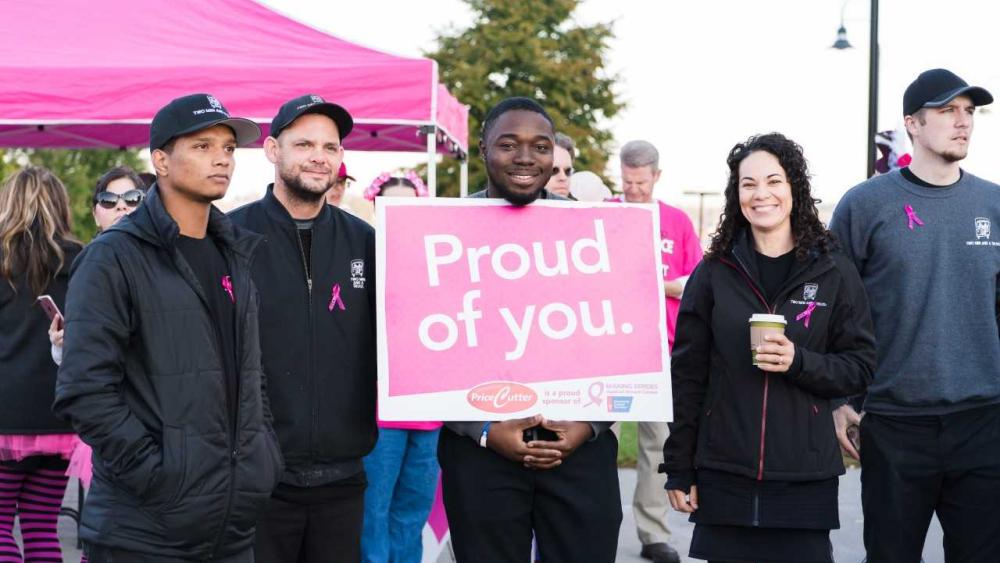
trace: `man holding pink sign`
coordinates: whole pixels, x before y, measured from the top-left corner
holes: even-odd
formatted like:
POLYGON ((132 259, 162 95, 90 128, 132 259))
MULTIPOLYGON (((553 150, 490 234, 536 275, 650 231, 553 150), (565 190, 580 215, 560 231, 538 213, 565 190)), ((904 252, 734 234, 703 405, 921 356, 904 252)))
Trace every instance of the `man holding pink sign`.
POLYGON ((617 442, 607 429, 613 419, 670 419, 670 397, 655 215, 653 207, 600 204, 569 206, 543 189, 552 172, 553 121, 534 100, 513 97, 500 103, 486 117, 480 145, 489 177, 487 189, 464 201, 377 201, 378 219, 384 230, 377 243, 379 290, 379 416, 384 420, 446 419, 438 450, 454 551, 458 561, 494 562, 525 561, 529 556, 534 533, 542 560, 613 562, 622 515, 616 467, 617 442), (397 279, 396 270, 407 275, 405 290, 381 282, 397 279))

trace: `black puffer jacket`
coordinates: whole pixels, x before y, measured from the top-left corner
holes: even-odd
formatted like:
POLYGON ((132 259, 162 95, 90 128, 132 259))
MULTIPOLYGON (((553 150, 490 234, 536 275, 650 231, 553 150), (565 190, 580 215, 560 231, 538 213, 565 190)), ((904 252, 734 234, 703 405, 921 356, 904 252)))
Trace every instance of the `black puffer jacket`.
POLYGON ((872 379, 876 358, 872 322, 864 289, 854 265, 842 253, 813 254, 805 261, 796 260, 788 279, 773 303, 765 303, 747 233, 742 233, 727 256, 704 259, 688 281, 681 304, 671 365, 675 416, 664 450, 668 488, 685 488, 692 482, 694 469, 714 469, 765 481, 814 481, 840 475, 844 470, 831 416, 830 399, 862 393, 872 379), (757 312, 782 314, 788 322, 785 333, 795 346, 795 358, 789 372, 769 374, 751 365, 748 318, 757 312))
POLYGON ((212 207, 208 231, 220 244, 231 275, 236 307, 236 340, 239 384, 235 429, 228 414, 225 377, 217 333, 197 277, 175 245, 180 230, 164 208, 155 185, 141 207, 92 242, 75 263, 67 297, 64 357, 57 381, 55 411, 70 419, 80 436, 94 448, 93 483, 84 508, 81 536, 84 541, 159 556, 206 560, 243 551, 251 547, 257 520, 281 474, 282 462, 276 439, 266 419, 259 343, 257 294, 250 278, 249 261, 260 238, 237 228, 220 212, 212 207))
MULTIPOLYGON (((51 411, 57 368, 52 359, 50 343, 47 332, 50 322, 43 309, 39 305, 24 275, 17 277, 13 286, 5 278, 0 278, 0 394, 5 400, 0 412, 0 434, 44 434, 71 433, 72 429, 66 422, 53 415, 51 411)), ((58 307, 63 309, 70 266, 80 250, 80 244, 62 243, 65 254, 62 268, 44 290, 51 296, 58 307)))

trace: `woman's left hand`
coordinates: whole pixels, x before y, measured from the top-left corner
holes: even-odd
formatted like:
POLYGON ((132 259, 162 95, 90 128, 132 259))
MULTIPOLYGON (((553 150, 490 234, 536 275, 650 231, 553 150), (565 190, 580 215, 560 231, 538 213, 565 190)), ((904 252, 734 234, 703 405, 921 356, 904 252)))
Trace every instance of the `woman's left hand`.
POLYGON ((764 371, 778 373, 787 372, 790 368, 795 356, 795 345, 783 334, 772 334, 764 337, 766 342, 758 347, 756 356, 758 363, 757 367, 764 371))

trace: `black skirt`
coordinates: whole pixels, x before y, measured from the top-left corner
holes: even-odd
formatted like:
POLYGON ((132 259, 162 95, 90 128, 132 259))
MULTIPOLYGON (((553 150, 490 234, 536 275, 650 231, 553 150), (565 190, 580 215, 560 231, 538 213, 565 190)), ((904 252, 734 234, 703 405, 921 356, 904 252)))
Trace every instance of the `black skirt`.
POLYGON ((699 508, 690 518, 696 524, 690 550, 690 557, 714 561, 737 562, 829 563, 833 561, 829 530, 839 527, 838 508, 838 477, 807 482, 761 481, 717 470, 699 469, 696 475, 699 508))
POLYGON ((766 528, 757 528, 737 526, 707 525, 695 525, 689 554, 692 558, 733 563, 833 563, 832 545, 829 536, 829 530, 766 528))

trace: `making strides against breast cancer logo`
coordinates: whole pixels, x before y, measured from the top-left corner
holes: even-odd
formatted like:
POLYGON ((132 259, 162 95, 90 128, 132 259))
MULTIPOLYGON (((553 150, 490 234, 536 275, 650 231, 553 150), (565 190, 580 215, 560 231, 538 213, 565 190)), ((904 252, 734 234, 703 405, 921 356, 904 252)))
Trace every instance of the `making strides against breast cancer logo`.
POLYGON ((524 410, 533 406, 538 400, 537 392, 526 386, 515 382, 490 382, 478 386, 469 391, 467 395, 467 400, 470 405, 480 410, 493 413, 512 413, 524 410))
POLYGON ((351 279, 353 287, 356 289, 364 289, 366 279, 364 275, 364 260, 360 259, 351 260, 350 267, 351 279))

